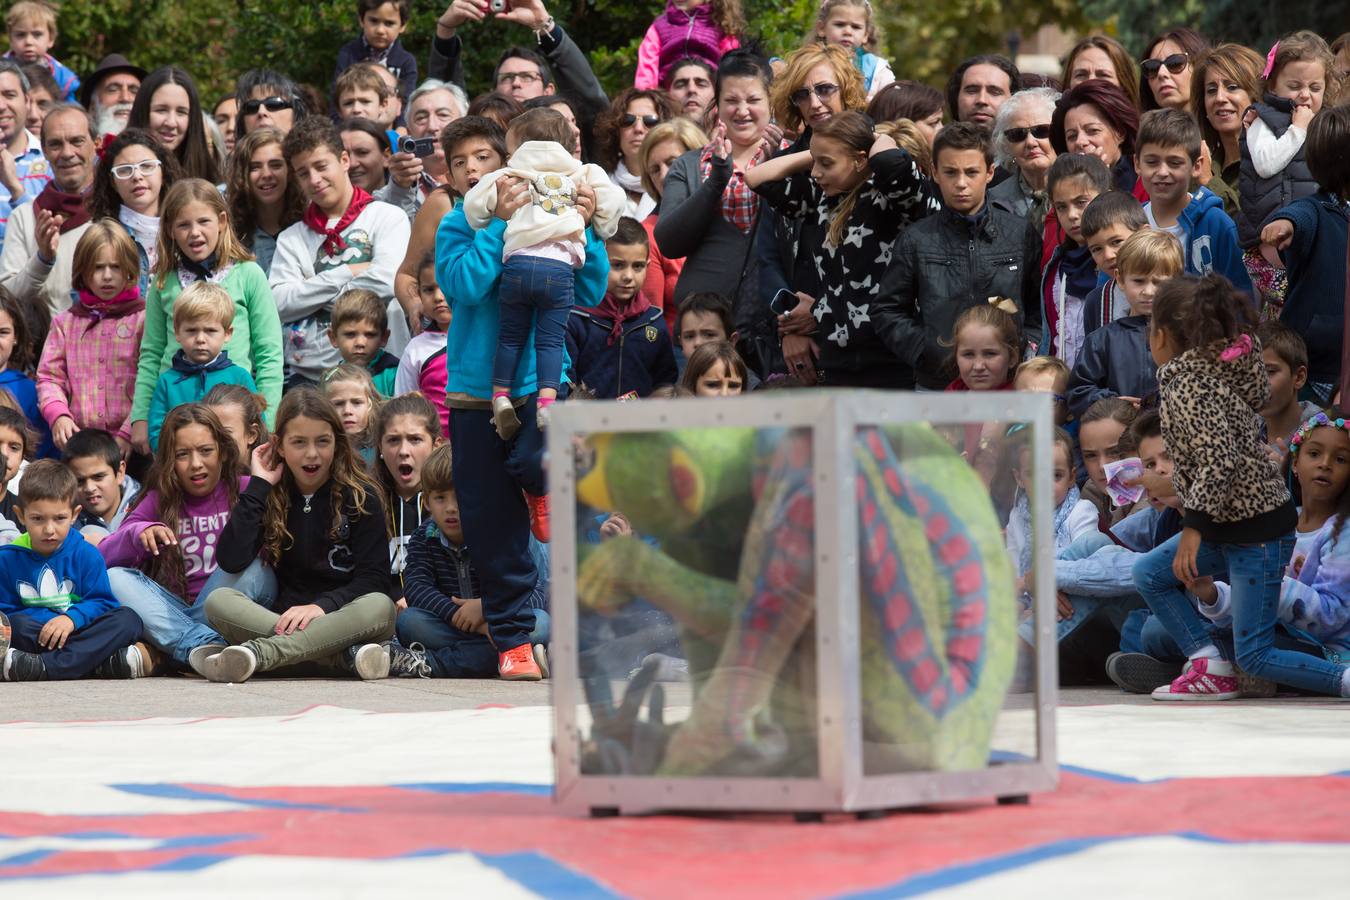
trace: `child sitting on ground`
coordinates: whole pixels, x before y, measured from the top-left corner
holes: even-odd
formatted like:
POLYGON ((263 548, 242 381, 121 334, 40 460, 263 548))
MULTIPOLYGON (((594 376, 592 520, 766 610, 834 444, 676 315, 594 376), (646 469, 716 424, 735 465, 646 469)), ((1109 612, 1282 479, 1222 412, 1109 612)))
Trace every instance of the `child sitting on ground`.
POLYGON ((1020 391, 1046 393, 1051 394, 1054 405, 1055 425, 1066 428, 1071 437, 1075 437, 1078 427, 1077 421, 1069 422, 1067 396, 1070 371, 1063 361, 1055 357, 1039 356, 1018 365, 1013 383, 1013 390, 1020 391))
POLYGON ((1313 401, 1300 401, 1299 396, 1308 376, 1307 353, 1305 342, 1293 329, 1279 321, 1261 323, 1256 332, 1262 346, 1262 355, 1270 385, 1270 399, 1260 412, 1265 424, 1267 442, 1276 452, 1281 463, 1288 449, 1288 442, 1300 425, 1323 410, 1313 401))
POLYGON ((684 394, 701 397, 719 397, 740 395, 747 389, 748 373, 746 364, 730 343, 722 341, 701 345, 689 359, 679 387, 684 394))
POLYGON ((138 642, 143 625, 136 613, 117 604, 110 588, 106 566, 99 554, 73 527, 76 516, 77 479, 65 466, 53 459, 30 464, 25 473, 15 511, 26 529, 17 541, 0 548, 0 681, 72 680, 91 675, 114 678, 136 678, 152 672, 150 650, 138 642))
POLYGON ((1130 307, 1130 315, 1107 324, 1088 337, 1072 372, 1069 389, 1069 410, 1078 416, 1098 400, 1112 396, 1121 396, 1137 406, 1157 390, 1156 368, 1148 347, 1148 330, 1154 297, 1162 283, 1182 273, 1182 248, 1173 236, 1165 232, 1146 229, 1131 235, 1120 248, 1117 264, 1120 283, 1130 307))
POLYGON ((1084 497, 1096 504, 1102 517, 1102 531, 1106 529, 1128 511, 1116 508, 1106 491, 1107 478, 1104 469, 1105 464, 1120 459, 1119 444, 1122 437, 1138 416, 1138 408, 1120 397, 1108 397, 1094 403, 1081 415, 1078 442, 1086 476, 1082 485, 1084 497))
MULTIPOLYGON (((1066 549, 1077 539, 1098 530, 1098 513, 1092 502, 1081 498, 1076 482, 1073 439, 1064 430, 1057 428, 1053 434, 1051 465, 1053 508, 1053 541, 1057 553, 1066 549)), ((1017 484, 1017 493, 1012 512, 1007 523, 1006 540, 1019 580, 1019 594, 1026 595, 1034 587, 1033 540, 1029 490, 1032 486, 1033 464, 1030 445, 1024 439, 1030 432, 1024 429, 1008 439, 1015 443, 1013 474, 1017 484)))
MULTIPOLYGON (((451 446, 443 444, 428 457, 422 468, 421 485, 430 520, 415 530, 408 543, 403 585, 408 607, 395 623, 399 641, 407 650, 394 656, 390 674, 397 677, 495 677, 499 657, 489 638, 476 573, 464 538, 454 486, 451 446)), ((538 579, 529 601, 535 621, 530 640, 540 672, 547 677, 545 646, 550 633, 547 609, 547 565, 538 565, 538 579)))
POLYGON ((606 244, 610 265, 608 289, 602 302, 593 309, 574 307, 566 328, 566 348, 573 366, 573 382, 585 384, 599 399, 612 399, 632 395, 645 398, 657 387, 676 384, 678 375, 670 337, 665 327, 661 309, 652 306, 640 292, 648 257, 648 234, 636 220, 623 216, 606 244))
POLYGON ((1141 203, 1132 194, 1113 190, 1100 195, 1091 201, 1083 211, 1079 225, 1082 238, 1088 248, 1098 272, 1098 284, 1088 296, 1084 308, 1084 333, 1088 335, 1112 321, 1130 314, 1128 302, 1118 284, 1117 259, 1119 249, 1131 234, 1149 226, 1141 203))
POLYGON ((80 512, 75 523, 87 541, 96 546, 110 533, 118 528, 141 487, 138 481, 126 473, 126 465, 120 447, 108 432, 88 427, 78 432, 67 441, 63 453, 63 461, 77 478, 80 512))
POLYGON ((389 338, 387 303, 371 291, 358 288, 349 290, 340 295, 335 302, 328 334, 329 340, 341 355, 342 361, 368 370, 379 396, 386 399, 392 395, 400 358, 383 349, 389 338))
POLYGON ((216 384, 238 384, 253 392, 257 389, 254 380, 247 370, 232 361, 225 347, 233 335, 233 324, 236 312, 233 299, 222 286, 198 280, 183 290, 174 302, 173 333, 179 348, 174 355, 169 369, 160 375, 151 399, 148 423, 150 446, 157 449, 160 432, 168 412, 182 404, 200 402, 216 384))
POLYGON ((523 180, 528 186, 530 202, 515 211, 507 224, 500 289, 501 322, 493 375, 493 414, 499 436, 508 441, 520 426, 510 396, 520 358, 533 335, 539 386, 537 405, 540 428, 547 425, 548 408, 555 400, 563 369, 562 349, 573 299, 573 271, 584 264, 586 221, 578 208, 578 188, 584 184, 594 190, 595 200, 590 226, 605 241, 613 235, 627 198, 599 166, 579 163, 570 153, 576 134, 559 111, 539 107, 514 118, 507 130, 508 166, 484 177, 464 197, 464 212, 469 225, 478 230, 489 224, 498 204, 498 181, 503 177, 523 180))

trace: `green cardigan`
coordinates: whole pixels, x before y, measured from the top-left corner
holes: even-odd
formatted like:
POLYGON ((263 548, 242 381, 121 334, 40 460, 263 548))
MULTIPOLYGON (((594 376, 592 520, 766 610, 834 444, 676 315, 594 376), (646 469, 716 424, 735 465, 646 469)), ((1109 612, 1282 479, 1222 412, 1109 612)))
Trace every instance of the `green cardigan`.
MULTIPOLYGON (((235 301, 234 333, 225 348, 234 362, 249 371, 266 403, 265 422, 271 429, 282 394, 283 374, 283 339, 280 321, 267 278, 255 261, 234 263, 220 284, 235 301)), ((132 422, 147 420, 153 395, 160 375, 170 368, 174 355, 180 348, 172 330, 173 306, 182 290, 176 272, 171 272, 161 289, 151 277, 131 417, 132 422)))

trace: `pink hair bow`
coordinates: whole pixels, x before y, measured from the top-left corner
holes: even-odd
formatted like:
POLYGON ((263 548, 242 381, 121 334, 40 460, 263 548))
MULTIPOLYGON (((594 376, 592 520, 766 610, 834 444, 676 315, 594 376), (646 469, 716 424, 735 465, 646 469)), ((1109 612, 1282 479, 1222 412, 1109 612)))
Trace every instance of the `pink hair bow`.
POLYGON ((1280 48, 1280 42, 1276 41, 1269 51, 1266 60, 1266 64, 1261 77, 1268 80, 1272 74, 1276 57, 1280 48))
POLYGON ((1250 335, 1244 333, 1220 353, 1220 359, 1225 362, 1230 362, 1252 351, 1253 347, 1253 343, 1250 335))

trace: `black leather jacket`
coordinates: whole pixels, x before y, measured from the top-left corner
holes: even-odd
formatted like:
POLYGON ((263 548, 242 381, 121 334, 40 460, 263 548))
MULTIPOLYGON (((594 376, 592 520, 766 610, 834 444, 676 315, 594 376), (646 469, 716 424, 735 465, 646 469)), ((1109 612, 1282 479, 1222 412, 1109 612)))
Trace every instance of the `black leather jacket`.
POLYGON ((872 316, 875 330, 891 352, 913 367, 919 387, 940 390, 951 381, 951 344, 953 323, 965 310, 998 297, 1014 300, 1019 310, 1014 316, 1024 335, 1041 333, 1039 293, 1041 237, 1027 220, 988 203, 978 217, 967 217, 945 209, 908 227, 897 242, 892 261, 884 273, 872 316))

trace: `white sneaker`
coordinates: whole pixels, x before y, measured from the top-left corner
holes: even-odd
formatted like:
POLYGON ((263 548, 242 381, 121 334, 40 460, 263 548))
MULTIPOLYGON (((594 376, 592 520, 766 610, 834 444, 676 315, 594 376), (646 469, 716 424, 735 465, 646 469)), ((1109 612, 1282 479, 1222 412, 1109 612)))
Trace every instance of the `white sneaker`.
POLYGON ((376 680, 388 678, 390 670, 390 655, 381 644, 369 643, 357 648, 352 659, 352 670, 360 680, 376 680))
POLYGON ((210 681, 220 683, 244 683, 253 674, 257 666, 257 658, 252 650, 243 646, 230 646, 218 653, 207 657, 202 663, 202 674, 210 681))
POLYGON ((229 645, 221 644, 207 644, 195 648, 189 653, 188 666, 198 675, 206 677, 204 666, 207 659, 223 651, 229 645))

